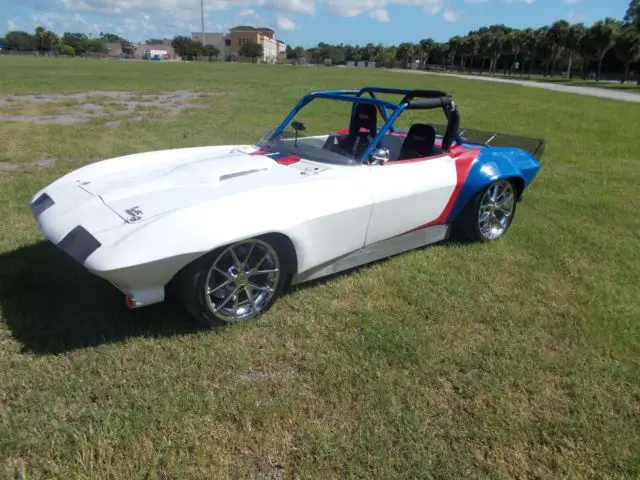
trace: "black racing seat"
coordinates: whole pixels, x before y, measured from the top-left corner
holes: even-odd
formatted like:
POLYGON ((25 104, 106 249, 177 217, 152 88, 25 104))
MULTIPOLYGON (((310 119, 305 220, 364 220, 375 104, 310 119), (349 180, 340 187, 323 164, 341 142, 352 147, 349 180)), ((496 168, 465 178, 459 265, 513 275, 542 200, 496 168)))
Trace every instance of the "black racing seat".
POLYGON ((433 153, 436 134, 435 128, 431 125, 419 123, 411 124, 411 126, 401 147, 398 160, 427 157, 433 153))
POLYGON ((376 136, 377 132, 377 109, 375 105, 364 103, 357 103, 350 123, 348 135, 338 142, 338 147, 357 158, 363 153, 376 136), (359 131, 362 129, 366 130, 363 132, 359 131))

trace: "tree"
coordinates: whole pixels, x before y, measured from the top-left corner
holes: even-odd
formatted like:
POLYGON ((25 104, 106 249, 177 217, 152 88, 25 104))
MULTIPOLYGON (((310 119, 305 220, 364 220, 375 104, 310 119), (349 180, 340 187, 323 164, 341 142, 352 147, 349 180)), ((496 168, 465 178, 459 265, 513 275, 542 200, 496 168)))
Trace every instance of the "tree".
POLYGON ((553 23, 546 32, 546 40, 549 46, 548 72, 553 76, 555 73, 555 66, 566 45, 567 39, 569 32, 570 26, 568 22, 564 20, 560 20, 553 23))
POLYGON ((413 44, 406 42, 399 44, 395 54, 397 60, 399 60, 402 64, 403 68, 407 68, 407 66, 413 58, 414 52, 414 48, 413 44))
POLYGON ((607 19, 596 22, 588 31, 587 36, 587 40, 593 47, 598 64, 596 75, 596 81, 599 81, 601 74, 602 62, 607 52, 615 45, 616 39, 620 26, 619 22, 613 18, 607 17, 607 19))
POLYGON ((64 44, 60 46, 59 50, 59 54, 62 55, 67 56, 71 56, 71 57, 75 55, 75 51, 74 50, 71 46, 64 44))
POLYGON ((425 69, 428 63, 430 55, 435 43, 433 39, 427 38, 428 39, 423 39, 419 42, 417 47, 418 53, 420 60, 420 66, 425 69))
MULTIPOLYGON (((505 40, 504 48, 504 52, 513 56, 511 64, 509 68, 510 75, 513 72, 516 62, 520 53, 523 48, 523 44, 524 38, 522 32, 518 30, 513 30, 506 35, 505 40)), ((505 69, 507 68, 505 61, 505 69)))
POLYGON ((188 59, 192 60, 196 58, 203 53, 203 46, 200 41, 196 41, 186 36, 177 36, 172 40, 171 44, 176 54, 181 57, 182 61, 188 59))
POLYGON ((575 55, 580 52, 581 46, 586 34, 586 29, 583 23, 578 23, 570 26, 566 40, 566 48, 569 53, 569 57, 567 71, 568 80, 572 78, 572 68, 575 55))
POLYGON ((213 45, 209 44, 208 44, 204 46, 204 53, 208 58, 210 62, 213 61, 213 58, 218 56, 221 53, 219 48, 213 45))
POLYGON ((11 31, 6 34, 5 39, 8 49, 13 50, 25 51, 34 50, 36 45, 35 37, 27 32, 23 31, 11 31))
POLYGON ((493 41, 493 34, 486 29, 478 32, 479 38, 478 52, 480 56, 481 60, 480 69, 480 74, 484 73, 484 67, 486 60, 490 58, 491 54, 491 50, 493 41))
POLYGON ((257 58, 262 58, 264 54, 263 45, 253 42, 247 42, 241 45, 239 53, 242 56, 247 57, 252 59, 252 62, 255 62, 257 58))
POLYGON ((89 39, 86 34, 82 33, 77 33, 65 32, 61 39, 61 43, 72 47, 76 55, 83 55, 88 52, 90 47, 89 43, 89 39))
POLYGON ((625 68, 624 75, 621 83, 624 83, 629 77, 630 65, 640 60, 640 34, 634 25, 626 25, 621 31, 616 41, 614 48, 614 52, 616 56, 623 64, 625 68))
POLYGON ((636 30, 640 32, 640 0, 630 0, 629 6, 624 17, 624 21, 635 25, 636 30))

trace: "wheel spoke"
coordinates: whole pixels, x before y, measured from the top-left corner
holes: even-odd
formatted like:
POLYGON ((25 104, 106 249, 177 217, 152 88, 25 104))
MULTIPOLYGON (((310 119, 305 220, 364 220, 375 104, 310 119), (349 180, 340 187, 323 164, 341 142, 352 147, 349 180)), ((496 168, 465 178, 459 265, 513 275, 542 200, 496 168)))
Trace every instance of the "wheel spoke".
POLYGON ((215 267, 214 265, 214 270, 223 275, 226 279, 231 280, 233 279, 229 273, 222 270, 216 265, 215 267))
MULTIPOLYGON (((234 288, 234 289, 220 304, 216 306, 216 310, 220 310, 222 308, 236 295, 237 291, 238 290, 234 288)), ((236 302, 237 304, 237 299, 236 302)))
POLYGON ((268 286, 262 286, 249 282, 248 284, 252 289, 266 292, 270 292, 269 293, 273 291, 273 288, 268 286))
POLYGON ((262 258, 260 260, 255 266, 252 270, 253 271, 257 270, 262 264, 269 256, 269 252, 266 252, 262 258))
POLYGON ((494 184, 493 191, 490 198, 492 203, 495 203, 497 199, 499 188, 499 186, 494 184))
POLYGON ((252 295, 251 290, 248 286, 244 286, 244 290, 251 305, 254 309, 256 308, 255 301, 252 295))
POLYGON ((208 289, 207 294, 210 295, 216 291, 232 283, 232 281, 231 279, 227 279, 226 281, 218 285, 214 288, 212 288, 208 289))
POLYGON ((270 269, 266 270, 259 270, 253 271, 253 270, 248 273, 248 276, 253 276, 257 275, 273 273, 276 273, 280 270, 278 269, 270 269))
POLYGON ((247 265, 251 256, 252 253, 255 247, 255 243, 252 243, 250 248, 244 260, 244 264, 247 265))
POLYGON ((241 268, 243 264, 242 263, 239 259, 233 247, 230 247, 230 252, 234 262, 235 266, 239 269, 241 268))

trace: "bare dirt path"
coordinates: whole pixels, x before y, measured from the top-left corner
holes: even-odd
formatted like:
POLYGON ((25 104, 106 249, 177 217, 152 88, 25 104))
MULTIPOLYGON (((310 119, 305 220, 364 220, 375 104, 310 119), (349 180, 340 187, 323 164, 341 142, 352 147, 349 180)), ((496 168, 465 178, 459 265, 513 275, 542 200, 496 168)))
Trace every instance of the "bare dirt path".
POLYGON ((538 82, 526 80, 516 80, 474 75, 432 72, 425 71, 411 70, 393 69, 393 71, 407 73, 431 75, 450 76, 464 79, 516 84, 528 87, 538 88, 566 93, 572 93, 622 101, 640 103, 640 95, 638 94, 621 91, 614 89, 607 89, 595 87, 575 86, 538 82))

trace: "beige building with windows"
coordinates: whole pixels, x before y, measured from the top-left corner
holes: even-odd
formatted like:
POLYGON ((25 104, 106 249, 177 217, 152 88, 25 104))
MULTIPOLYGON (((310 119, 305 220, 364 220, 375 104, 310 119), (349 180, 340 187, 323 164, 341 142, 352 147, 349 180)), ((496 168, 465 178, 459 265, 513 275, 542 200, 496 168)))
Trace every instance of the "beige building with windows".
MULTIPOLYGON (((245 43, 252 42, 262 45, 263 49, 263 55, 260 61, 266 63, 276 63, 276 61, 286 57, 286 44, 282 41, 276 39, 275 33, 272 29, 265 27, 238 26, 230 29, 228 34, 204 32, 204 40, 203 44, 208 44, 215 45, 221 52, 220 58, 233 61, 240 59, 240 50, 245 43)), ((202 41, 202 32, 192 32, 192 40, 202 41)))

